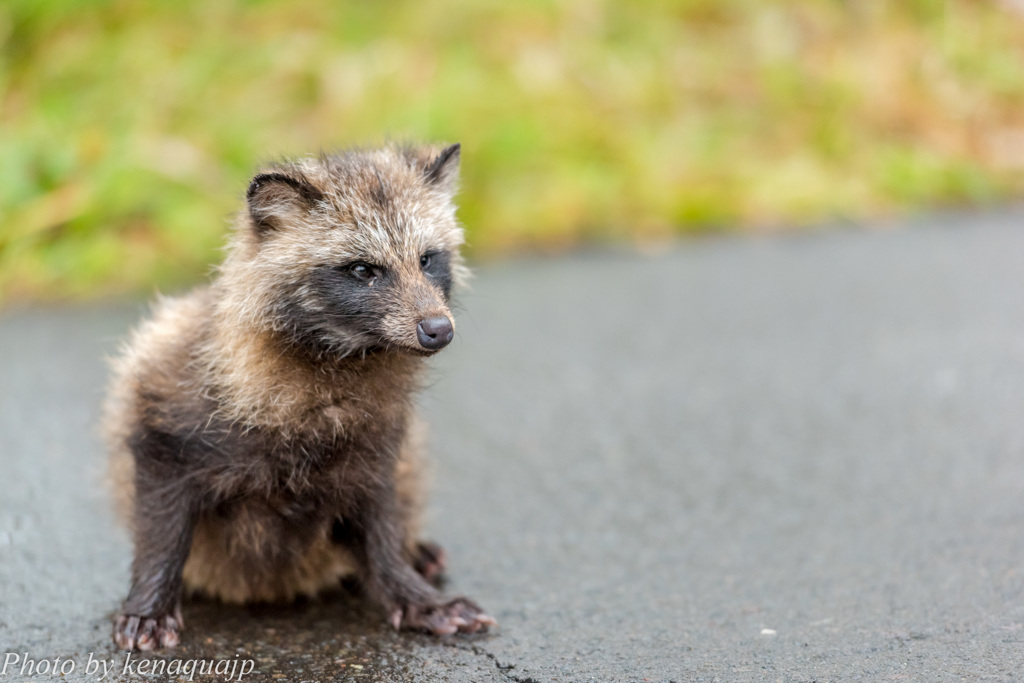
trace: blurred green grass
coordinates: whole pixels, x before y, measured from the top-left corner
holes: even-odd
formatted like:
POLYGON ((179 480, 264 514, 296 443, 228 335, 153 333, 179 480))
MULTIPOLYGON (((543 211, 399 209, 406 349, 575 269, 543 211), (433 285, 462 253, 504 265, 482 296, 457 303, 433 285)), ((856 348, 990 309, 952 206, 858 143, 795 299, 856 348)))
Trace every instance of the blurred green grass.
POLYGON ((1019 196, 1024 186, 1024 9, 1021 0, 642 0, 372 2, 368 0, 101 2, 94 0, 5 0, 0 18, 0 302, 86 297, 178 286, 202 277, 214 261, 252 169, 262 160, 390 137, 463 142, 463 190, 460 211, 473 255, 484 256, 525 249, 556 249, 586 241, 658 240, 687 231, 770 228, 842 219, 863 220, 926 207, 992 203, 1019 196))

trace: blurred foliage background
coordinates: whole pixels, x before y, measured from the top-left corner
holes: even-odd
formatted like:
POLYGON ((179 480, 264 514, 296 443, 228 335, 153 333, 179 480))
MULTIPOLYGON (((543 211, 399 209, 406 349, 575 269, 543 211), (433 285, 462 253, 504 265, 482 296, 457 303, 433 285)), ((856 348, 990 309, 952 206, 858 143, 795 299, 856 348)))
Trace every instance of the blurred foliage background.
POLYGON ((866 220, 925 207, 993 203, 1020 195, 1024 182, 1024 0, 532 0, 524 1, 180 0, 164 2, 73 0, 4 0, 0 10, 0 303, 95 296, 175 287, 205 276, 252 173, 261 160, 389 138, 463 142, 462 216, 476 257, 521 250, 562 248, 582 241, 657 240, 682 232, 722 229, 754 230, 844 220, 866 220))

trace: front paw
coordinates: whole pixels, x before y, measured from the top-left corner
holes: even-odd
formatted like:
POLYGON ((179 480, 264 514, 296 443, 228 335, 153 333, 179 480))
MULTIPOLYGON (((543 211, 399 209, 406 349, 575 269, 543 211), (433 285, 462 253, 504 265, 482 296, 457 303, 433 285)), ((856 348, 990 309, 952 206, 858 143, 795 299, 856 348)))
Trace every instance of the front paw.
POLYGON ((449 635, 457 632, 466 633, 486 632, 489 627, 498 624, 494 618, 484 613, 480 607, 467 598, 457 598, 447 603, 439 605, 410 605, 396 609, 391 616, 390 622, 397 629, 401 628, 424 631, 436 635, 449 635))
POLYGON ((115 623, 113 634, 114 641, 119 648, 129 651, 135 649, 146 651, 161 648, 171 648, 177 646, 180 641, 180 632, 183 626, 180 609, 175 609, 172 614, 167 614, 157 617, 149 617, 127 614, 120 614, 115 623))

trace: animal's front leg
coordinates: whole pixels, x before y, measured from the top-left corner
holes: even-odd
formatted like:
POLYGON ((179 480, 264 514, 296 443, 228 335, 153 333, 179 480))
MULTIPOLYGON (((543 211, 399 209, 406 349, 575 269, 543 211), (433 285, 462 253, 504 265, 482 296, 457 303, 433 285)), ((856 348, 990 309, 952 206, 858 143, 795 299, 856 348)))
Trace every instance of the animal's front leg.
POLYGON ((141 462, 137 464, 135 515, 133 520, 135 553, 132 568, 132 580, 130 592, 114 625, 113 638, 118 647, 127 650, 149 650, 178 645, 183 624, 180 609, 182 585, 182 570, 189 553, 196 519, 196 508, 193 497, 176 479, 151 463, 141 462))
POLYGON ((393 488, 386 488, 368 496, 357 513, 346 521, 348 544, 360 562, 363 581, 370 596, 387 610, 390 622, 394 627, 425 631, 439 635, 485 631, 497 622, 471 600, 462 597, 447 600, 415 569, 403 547, 405 533, 395 501, 393 488))

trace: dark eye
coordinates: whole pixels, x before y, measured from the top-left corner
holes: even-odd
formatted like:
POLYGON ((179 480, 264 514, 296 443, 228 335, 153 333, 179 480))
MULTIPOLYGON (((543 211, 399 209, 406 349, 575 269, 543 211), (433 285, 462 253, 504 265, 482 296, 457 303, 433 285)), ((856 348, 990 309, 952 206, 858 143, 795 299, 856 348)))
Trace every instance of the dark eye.
POLYGON ((347 270, 352 277, 362 282, 371 284, 379 275, 378 269, 367 263, 360 262, 348 266, 347 270))
POLYGON ((433 255, 429 253, 421 256, 420 259, 420 265, 422 269, 428 268, 431 262, 433 255))

